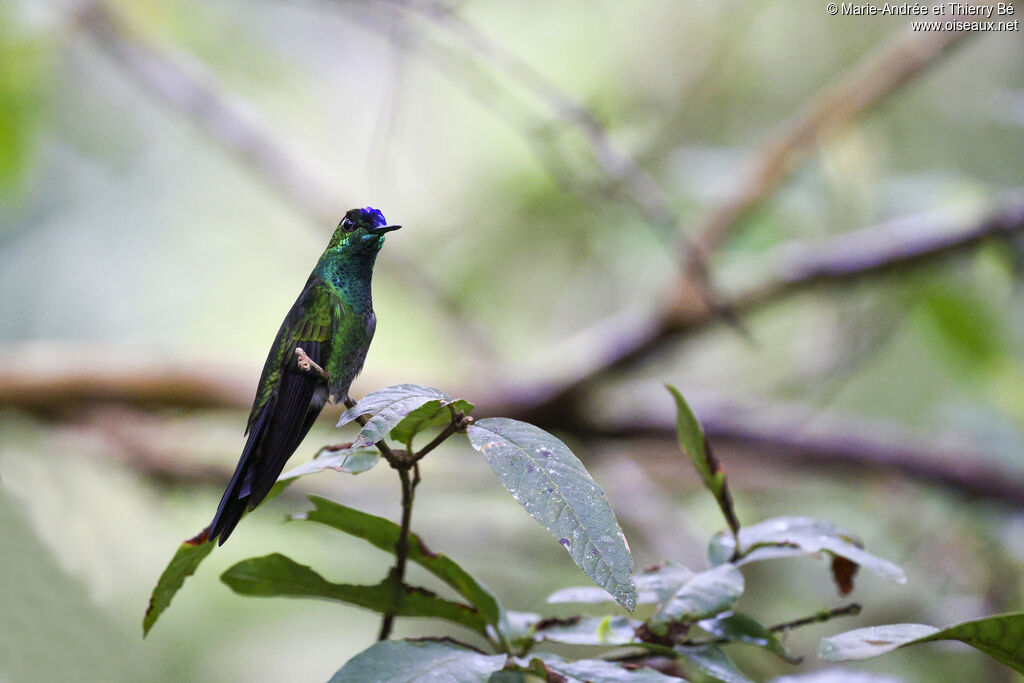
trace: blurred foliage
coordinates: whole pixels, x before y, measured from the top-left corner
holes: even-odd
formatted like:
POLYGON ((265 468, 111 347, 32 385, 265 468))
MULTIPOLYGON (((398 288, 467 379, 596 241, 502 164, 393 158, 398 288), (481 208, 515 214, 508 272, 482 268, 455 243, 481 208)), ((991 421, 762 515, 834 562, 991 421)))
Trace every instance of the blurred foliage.
MULTIPOLYGON (((180 57, 188 73, 205 74, 322 180, 342 209, 373 204, 406 227, 381 258, 374 288, 379 329, 356 393, 408 380, 448 387, 509 377, 528 382, 552 370, 551 345, 619 310, 659 304, 678 270, 680 238, 648 225, 597 169, 583 135, 506 74, 481 87, 475 73, 494 73, 482 55, 408 2, 217 0, 110 1, 133 37, 180 57), (472 344, 421 286, 409 285, 400 262, 419 265, 488 338, 497 355, 473 362, 472 344)), ((90 4, 14 0, 0 5, 0 337, 12 355, 128 356, 216 363, 255 383, 267 346, 333 227, 313 222, 269 181, 147 88, 74 15, 90 4)), ((3 655, 9 681, 68 677, 29 668, 57 637, 74 645, 46 662, 101 680, 327 680, 340 662, 365 648, 377 618, 327 604, 238 600, 211 579, 241 559, 279 549, 356 582, 376 582, 378 558, 355 541, 279 527, 287 498, 251 516, 245 532, 209 559, 145 644, 136 640, 139 611, 176 544, 210 520, 221 484, 150 478, 135 465, 146 455, 173 461, 180 470, 230 467, 238 456, 244 413, 131 407, 112 418, 98 405, 69 416, 0 411, 3 528, 18 561, 0 583, 6 605, 36 621, 3 640, 21 653, 3 655), (61 596, 64 619, 46 608, 46 596, 61 596), (48 593, 30 587, 26 579, 45 579, 48 593)), ((685 391, 798 403, 818 411, 889 420, 922 437, 954 429, 1000 461, 1019 468, 1024 426, 1024 313, 1018 245, 1002 243, 842 287, 816 289, 773 304, 744 319, 754 343, 719 325, 647 359, 639 370, 604 383, 588 403, 599 414, 636 414, 666 379, 685 391)), ((752 151, 824 86, 906 23, 893 17, 833 17, 799 0, 686 4, 664 0, 509 4, 479 1, 459 5, 458 14, 588 108, 662 185, 685 230, 734 188, 752 151)), ((714 280, 727 290, 770 249, 793 239, 816 240, 912 213, 975 207, 1019 185, 1024 167, 1024 47, 1017 32, 978 35, 855 124, 827 139, 712 257, 714 280)), ((797 514, 832 519, 905 568, 911 584, 898 590, 868 575, 857 585, 874 603, 851 627, 893 622, 947 624, 1021 607, 1024 522, 1019 510, 959 497, 893 477, 804 472, 734 461, 715 451, 729 471, 741 519, 797 514)), ((463 565, 513 604, 531 610, 575 576, 541 530, 504 500, 502 488, 468 450, 441 449, 425 465, 416 529, 458 550, 463 565)), ((614 508, 668 510, 665 527, 707 529, 719 524, 716 502, 696 494, 691 474, 660 465, 653 448, 640 452, 655 481, 648 500, 609 484, 614 508)), ((905 681, 1006 679, 1001 666, 978 671, 978 659, 934 646, 900 650, 857 670, 898 673, 905 681)), ((746 613, 800 615, 820 607, 812 571, 759 564, 743 568, 748 580, 778 587, 738 606, 746 613)), ((375 514, 392 516, 399 494, 384 467, 353 481, 309 484, 375 514)), ((569 443, 602 483, 617 481, 616 463, 632 445, 569 443)), ((639 566, 661 559, 643 523, 622 520, 639 566)), ((790 664, 744 651, 737 664, 772 675, 791 674, 790 664)), ((305 458, 338 436, 326 427, 314 429, 298 457, 305 458)), ((679 560, 704 555, 695 535, 679 532, 679 560)), ((792 633, 786 648, 811 653, 820 633, 792 633)), ((423 632, 399 621, 399 636, 423 632)))

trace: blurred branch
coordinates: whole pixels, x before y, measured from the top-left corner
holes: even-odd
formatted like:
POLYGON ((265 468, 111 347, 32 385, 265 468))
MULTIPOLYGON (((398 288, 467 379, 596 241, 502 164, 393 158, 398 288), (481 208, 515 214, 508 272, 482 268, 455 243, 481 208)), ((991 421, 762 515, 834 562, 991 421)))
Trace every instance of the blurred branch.
MULTIPOLYGON (((966 498, 996 501, 1024 508, 1024 470, 993 458, 961 434, 937 434, 924 439, 890 423, 836 416, 813 417, 809 408, 786 405, 727 401, 707 396, 695 396, 693 407, 723 463, 734 463, 734 476, 741 465, 782 467, 801 474, 820 471, 834 475, 839 471, 885 477, 894 472, 911 481, 937 485, 966 498)), ((220 484, 231 474, 228 468, 191 461, 173 447, 174 439, 160 434, 168 431, 158 420, 146 420, 147 413, 108 406, 87 411, 80 424, 111 443, 107 452, 142 474, 169 483, 206 482, 220 484)), ((613 487, 615 500, 626 504, 634 493, 625 481, 671 480, 687 471, 678 467, 679 456, 672 414, 629 415, 621 420, 577 424, 576 433, 587 441, 613 440, 616 459, 634 450, 642 455, 624 456, 641 469, 613 487)), ((655 545, 659 540, 656 519, 633 511, 623 519, 643 531, 655 545)), ((616 462, 615 477, 629 471, 616 462)), ((668 516, 672 507, 658 507, 668 516)), ((742 478, 733 483, 743 487, 742 478)))
POLYGON ((725 237, 730 229, 773 191, 789 174, 801 157, 823 139, 880 103, 906 83, 930 67, 968 36, 970 32, 948 31, 935 33, 913 32, 908 30, 897 34, 821 90, 804 109, 781 127, 752 157, 742 178, 732 195, 711 212, 696 230, 696 237, 701 253, 706 257, 725 237))
MULTIPOLYGON (((824 284, 838 283, 908 268, 971 248, 992 238, 1008 238, 1024 232, 1024 190, 1019 190, 984 214, 956 215, 948 213, 919 214, 835 236, 814 244, 798 243, 783 245, 768 255, 751 283, 723 296, 722 307, 735 313, 748 313, 797 292, 824 284)), ((703 305, 680 309, 670 305, 659 311, 622 314, 568 339, 561 348, 549 353, 568 369, 569 379, 519 389, 514 411, 534 420, 566 419, 574 410, 575 401, 588 386, 653 354, 685 334, 701 329, 716 320, 716 313, 703 305)), ((505 414, 509 414, 508 397, 501 400, 505 414)))
MULTIPOLYGON (((1006 239, 1024 233, 1024 190, 1018 190, 984 214, 961 215, 928 213, 916 215, 832 237, 814 244, 798 243, 782 245, 767 255, 748 284, 733 289, 724 301, 735 312, 747 313, 821 284, 835 284, 906 269, 973 248, 990 239, 1006 239)), ((26 347, 8 347, 0 356, 0 405, 52 412, 94 401, 161 404, 196 408, 221 407, 246 408, 251 403, 252 379, 229 373, 222 365, 199 362, 172 363, 127 357, 100 349, 69 354, 65 348, 36 344, 26 347)), ((567 380, 498 388, 485 394, 470 388, 460 393, 476 398, 479 412, 518 417, 569 430, 578 429, 574 403, 579 394, 595 382, 657 351, 685 334, 696 332, 717 320, 705 307, 680 317, 672 310, 633 315, 628 325, 624 316, 570 338, 563 347, 549 354, 568 369, 567 380)))
MULTIPOLYGON (((456 13, 448 4, 434 0, 388 0, 407 11, 418 13, 465 44, 475 56, 497 68, 513 82, 528 92, 554 114, 559 125, 579 131, 589 147, 593 159, 600 170, 612 183, 612 188, 623 187, 626 196, 650 225, 674 234, 678 228, 678 219, 671 207, 668 196, 657 180, 625 150, 615 143, 608 131, 591 111, 524 61, 456 13)), ((553 124, 542 126, 524 126, 527 135, 538 135, 541 130, 546 132, 541 144, 550 151, 553 124)), ((545 154, 542 161, 549 157, 545 154)))
MULTIPOLYGON (((335 225, 338 219, 354 202, 338 199, 341 193, 288 150, 268 123, 261 120, 255 106, 227 92, 206 66, 192 56, 147 42, 138 30, 133 30, 109 3, 98 1, 84 4, 76 13, 77 23, 113 60, 120 68, 160 101, 188 119, 253 172, 318 229, 335 225)), ((491 360, 496 354, 489 339, 465 314, 460 303, 441 288, 420 265, 394 252, 380 264, 407 280, 413 289, 431 298, 458 329, 465 347, 481 359, 491 360)))
MULTIPOLYGON (((776 404, 762 405, 747 402, 741 403, 697 396, 693 401, 694 410, 721 460, 739 463, 758 460, 787 465, 796 470, 821 469, 834 473, 839 469, 878 474, 896 472, 909 479, 938 485, 970 498, 994 500, 1024 507, 1024 469, 1003 463, 979 448, 967 436, 952 434, 931 434, 926 440, 892 424, 847 417, 814 416, 809 409, 776 404)), ((580 433, 607 438, 658 438, 671 458, 678 458, 674 416, 666 412, 662 414, 631 415, 619 422, 610 421, 585 426, 580 433)))
MULTIPOLYGON (((475 56, 496 68, 552 111, 561 127, 579 130, 598 168, 639 212, 649 224, 683 238, 685 249, 685 268, 675 288, 676 307, 686 310, 707 305, 730 319, 729 311, 711 291, 705 260, 732 227, 784 180, 799 158, 821 140, 876 105, 932 65, 967 36, 968 32, 901 32, 820 91, 803 110, 788 122, 754 155, 736 191, 701 223, 692 240, 681 231, 680 221, 660 183, 628 153, 616 145, 605 127, 578 101, 438 0, 389 0, 402 9, 422 15, 463 42, 475 56)), ((415 44, 424 55, 436 62, 444 74, 457 75, 460 83, 491 109, 507 117, 518 110, 524 119, 523 105, 494 107, 494 97, 501 95, 508 102, 512 96, 478 68, 470 68, 446 52, 444 48, 420 35, 415 44)), ((542 162, 570 189, 580 193, 571 175, 578 174, 568 159, 552 160, 557 147, 551 124, 541 126, 512 121, 533 146, 542 162)))
POLYGON ((333 226, 351 203, 337 198, 339 193, 288 150, 270 124, 260 119, 257 109, 249 103, 228 93, 204 64, 191 55, 147 42, 140 31, 130 27, 110 3, 100 1, 85 4, 77 14, 77 24, 129 76, 159 101, 183 115, 261 179, 315 226, 333 226))
POLYGON ((11 407, 46 414, 57 415, 97 403, 114 403, 147 406, 172 406, 192 409, 243 408, 251 404, 256 377, 247 377, 221 363, 208 360, 168 360, 151 356, 140 356, 124 350, 105 347, 82 347, 36 341, 24 344, 4 347, 0 357, 0 407, 11 407))

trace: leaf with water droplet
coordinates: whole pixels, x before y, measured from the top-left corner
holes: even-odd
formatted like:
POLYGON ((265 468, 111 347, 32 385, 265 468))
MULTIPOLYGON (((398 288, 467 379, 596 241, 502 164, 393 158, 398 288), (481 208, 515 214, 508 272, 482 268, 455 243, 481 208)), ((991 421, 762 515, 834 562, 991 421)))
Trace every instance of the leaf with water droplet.
POLYGON ((503 418, 487 418, 468 426, 467 431, 472 446, 483 454, 489 465, 513 497, 566 548, 577 565, 598 585, 605 589, 621 605, 631 611, 636 605, 636 592, 631 575, 632 558, 619 524, 605 495, 578 459, 565 444, 544 430, 524 422, 503 418))

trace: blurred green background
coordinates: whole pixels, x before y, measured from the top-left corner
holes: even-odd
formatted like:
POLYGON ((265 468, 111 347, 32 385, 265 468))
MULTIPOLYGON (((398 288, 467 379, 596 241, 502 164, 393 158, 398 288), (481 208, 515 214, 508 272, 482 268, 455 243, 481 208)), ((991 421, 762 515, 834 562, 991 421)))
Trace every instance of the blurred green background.
MULTIPOLYGON (((255 513, 200 569, 144 642, 140 625, 150 590, 178 544, 208 523, 242 445, 241 432, 264 355, 282 319, 344 210, 370 204, 406 228, 388 237, 375 277, 376 338, 354 396, 400 381, 435 385, 499 415, 543 405, 543 391, 592 367, 592 340, 643 332, 635 321, 672 303, 685 252, 705 221, 746 187, 749 165, 810 107, 894 43, 937 38, 909 32, 904 18, 829 16, 822 6, 797 0, 686 3, 669 1, 527 3, 388 1, 3 0, 0 9, 0 506, 6 544, 0 577, 0 681, 323 681, 376 636, 376 616, 332 603, 235 597, 216 577, 242 558, 280 550, 338 582, 377 581, 389 564, 384 554, 329 531, 281 525, 310 490, 395 519, 399 486, 385 467, 354 478, 323 474, 255 513)), ((1020 239, 1012 236, 784 295, 739 315, 745 329, 706 320, 620 368, 603 372, 549 418, 613 499, 640 567, 666 556, 700 569, 706 540, 723 523, 661 427, 673 407, 660 382, 677 384, 718 432, 742 522, 789 513, 828 518, 861 534, 870 550, 904 566, 911 581, 902 587, 863 574, 852 597, 865 606, 860 617, 794 632, 788 642, 807 661, 795 669, 754 651, 731 653, 760 678, 815 670, 818 638, 854 626, 904 621, 943 624, 1023 607, 1024 516, 1024 374, 1020 239), (828 458, 738 437, 732 423, 836 445, 828 458), (865 442, 883 452, 883 465, 864 456, 865 442), (922 468, 900 466, 908 451, 922 468)), ((835 236, 906 217, 914 235, 972 221, 1018 197, 1024 174, 1024 46, 1018 31, 968 35, 882 94, 869 92, 896 64, 859 83, 871 105, 802 140, 707 259, 715 296, 726 301, 798 244, 864 246, 835 236)), ((546 593, 583 580, 558 546, 510 500, 481 459, 460 443, 428 457, 413 526, 431 545, 463 562, 515 609, 543 611, 546 593)), ((748 568, 744 609, 772 624, 841 603, 822 565, 779 561, 748 568)), ((848 667, 916 681, 1014 680, 1008 670, 969 650, 933 645, 848 667)), ((347 440, 326 415, 296 455, 295 464, 324 444, 347 440)), ((446 632, 444 626, 399 620, 398 635, 446 632)))

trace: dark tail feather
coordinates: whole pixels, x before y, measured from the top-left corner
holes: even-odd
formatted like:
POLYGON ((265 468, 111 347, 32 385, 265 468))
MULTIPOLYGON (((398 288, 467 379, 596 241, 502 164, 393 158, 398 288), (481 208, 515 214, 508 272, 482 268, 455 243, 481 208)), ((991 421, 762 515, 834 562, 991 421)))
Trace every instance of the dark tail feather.
POLYGON ((247 447, 245 455, 241 459, 231 480, 222 497, 210 529, 209 540, 212 541, 219 538, 218 545, 223 545, 245 512, 250 499, 248 495, 240 497, 239 493, 248 472, 252 465, 251 449, 247 447))
POLYGON ((326 386, 317 391, 318 382, 303 373, 284 372, 279 390, 268 402, 253 425, 236 470, 222 498, 209 535, 211 541, 219 537, 219 544, 223 544, 246 511, 255 507, 266 497, 282 471, 286 463, 308 432, 323 407, 327 393, 326 386))

